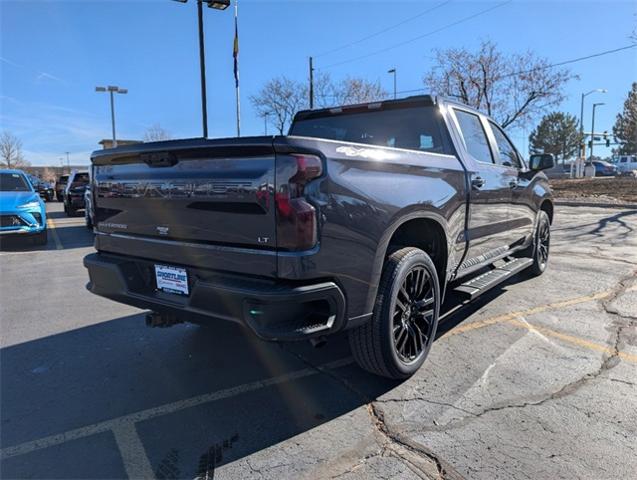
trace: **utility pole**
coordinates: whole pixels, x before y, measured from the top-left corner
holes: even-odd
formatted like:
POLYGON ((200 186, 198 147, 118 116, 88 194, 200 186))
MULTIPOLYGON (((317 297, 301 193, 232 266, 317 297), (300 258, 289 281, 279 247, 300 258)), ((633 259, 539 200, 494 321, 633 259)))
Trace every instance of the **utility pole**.
POLYGON ((310 56, 309 59, 309 101, 310 109, 314 109, 314 76, 313 57, 310 56))
POLYGON ((268 133, 267 125, 268 125, 267 121, 269 114, 268 112, 265 112, 263 116, 264 116, 264 134, 266 137, 268 133))
POLYGON ((66 153, 67 161, 67 166, 69 170, 70 173, 70 167, 69 152, 67 151, 68 152, 64 152, 66 153))

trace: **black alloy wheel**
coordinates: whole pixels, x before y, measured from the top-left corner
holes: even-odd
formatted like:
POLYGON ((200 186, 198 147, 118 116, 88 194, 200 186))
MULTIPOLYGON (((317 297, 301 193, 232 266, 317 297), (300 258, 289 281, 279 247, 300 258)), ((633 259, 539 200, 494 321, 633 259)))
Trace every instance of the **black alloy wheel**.
POLYGON ((405 278, 396 296, 393 317, 393 325, 392 330, 395 349, 399 357, 403 362, 410 363, 418 359, 429 342, 431 334, 435 312, 435 300, 433 286, 429 272, 422 266, 414 266, 405 278))
POLYGON ((539 211, 538 218, 533 243, 530 248, 530 255, 533 260, 533 264, 529 268, 529 273, 533 276, 538 276, 544 273, 548 265, 550 249, 550 241, 551 237, 550 228, 550 220, 547 213, 544 211, 539 211))
POLYGON ((371 319, 364 324, 349 331, 350 346, 355 359, 360 366, 369 372, 394 379, 405 379, 414 374, 426 359, 435 337, 438 320, 440 300, 440 287, 436 267, 427 253, 415 247, 404 247, 390 254, 385 261, 371 319))

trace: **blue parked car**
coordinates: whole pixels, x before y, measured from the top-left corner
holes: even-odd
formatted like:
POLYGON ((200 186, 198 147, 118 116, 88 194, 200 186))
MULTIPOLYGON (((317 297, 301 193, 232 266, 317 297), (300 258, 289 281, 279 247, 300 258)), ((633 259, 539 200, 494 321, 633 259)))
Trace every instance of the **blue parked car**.
POLYGON ((47 244, 46 215, 45 205, 40 196, 29 181, 25 173, 20 170, 14 170, 0 169, 0 239, 11 237, 28 237, 33 240, 35 244, 42 245, 47 244))

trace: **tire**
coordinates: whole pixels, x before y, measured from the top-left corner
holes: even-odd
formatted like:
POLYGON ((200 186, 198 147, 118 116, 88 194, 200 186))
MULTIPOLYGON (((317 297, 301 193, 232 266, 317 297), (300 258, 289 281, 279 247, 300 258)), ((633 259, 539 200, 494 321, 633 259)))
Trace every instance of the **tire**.
POLYGON ((530 276, 538 276, 543 274, 548 265, 550 246, 550 221, 547 213, 540 210, 536 227, 534 234, 533 243, 528 251, 527 256, 533 259, 533 264, 526 270, 530 276))
POLYGON ((375 374, 394 379, 404 379, 413 375, 422 365, 428 354, 436 334, 440 303, 440 288, 436 270, 431 258, 419 248, 407 247, 392 253, 385 262, 372 317, 368 323, 349 331, 349 341, 354 358, 363 369, 375 374))
POLYGON ((48 233, 46 229, 45 230, 37 234, 33 237, 33 243, 36 245, 46 245, 48 242, 48 233))
POLYGON ((76 215, 76 209, 70 206, 66 206, 65 204, 65 211, 68 217, 75 217, 76 215))

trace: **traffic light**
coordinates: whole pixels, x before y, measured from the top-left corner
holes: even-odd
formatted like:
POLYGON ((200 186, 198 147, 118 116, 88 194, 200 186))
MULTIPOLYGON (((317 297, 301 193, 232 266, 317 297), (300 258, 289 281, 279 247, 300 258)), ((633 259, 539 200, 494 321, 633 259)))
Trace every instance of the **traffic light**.
POLYGON ((591 149, 593 145, 593 140, 589 140, 588 143, 588 148, 591 149))
POLYGON ((604 131, 603 133, 603 137, 605 142, 606 147, 610 147, 610 137, 609 139, 608 131, 604 131))

